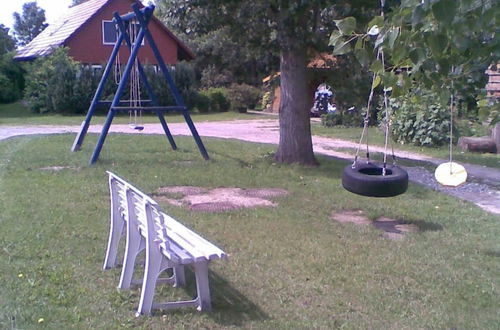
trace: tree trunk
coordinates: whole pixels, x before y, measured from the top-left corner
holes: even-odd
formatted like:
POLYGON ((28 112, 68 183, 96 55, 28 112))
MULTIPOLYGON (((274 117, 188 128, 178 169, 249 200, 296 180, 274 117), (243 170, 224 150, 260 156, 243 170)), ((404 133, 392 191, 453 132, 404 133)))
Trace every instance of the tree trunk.
POLYGON ((305 46, 299 46, 303 43, 299 40, 294 46, 282 48, 280 69, 281 73, 281 98, 279 114, 280 133, 280 137, 278 149, 275 155, 275 159, 279 162, 288 163, 299 163, 305 165, 317 165, 313 152, 310 123, 309 104, 309 96, 307 90, 307 82, 306 67, 307 63, 305 46))

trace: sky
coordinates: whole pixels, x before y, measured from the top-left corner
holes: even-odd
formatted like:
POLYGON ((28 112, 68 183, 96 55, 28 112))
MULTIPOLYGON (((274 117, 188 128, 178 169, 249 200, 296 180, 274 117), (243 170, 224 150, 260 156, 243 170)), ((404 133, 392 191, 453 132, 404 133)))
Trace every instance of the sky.
MULTIPOLYGON (((67 10, 72 3, 72 0, 37 0, 37 6, 45 10, 46 21, 49 23, 54 20, 67 10)), ((4 24, 7 28, 8 26, 12 31, 13 21, 13 13, 16 12, 22 14, 22 7, 24 3, 32 1, 26 0, 3 0, 2 3, 0 13, 0 24, 4 24)))

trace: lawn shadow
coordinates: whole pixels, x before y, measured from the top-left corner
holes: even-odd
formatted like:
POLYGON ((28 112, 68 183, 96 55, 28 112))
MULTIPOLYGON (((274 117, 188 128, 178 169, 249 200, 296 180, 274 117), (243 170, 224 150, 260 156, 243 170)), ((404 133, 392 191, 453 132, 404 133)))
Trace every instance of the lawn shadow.
MULTIPOLYGON (((227 280, 210 270, 209 275, 210 292, 212 304, 212 310, 206 315, 222 326, 228 326, 241 327, 247 322, 259 320, 264 320, 270 317, 243 294, 231 285, 227 280)), ((182 289, 192 297, 196 297, 196 283, 194 275, 191 269, 186 268, 186 287, 182 289)), ((191 314, 195 312, 192 308, 182 308, 169 311, 167 313, 184 314, 191 314)))
POLYGON ((440 224, 432 222, 420 220, 411 220, 413 221, 408 221, 405 223, 410 223, 418 227, 419 232, 430 231, 440 231, 444 229, 444 227, 440 224))
POLYGON ((484 251, 484 254, 491 257, 500 257, 500 250, 488 250, 484 251))

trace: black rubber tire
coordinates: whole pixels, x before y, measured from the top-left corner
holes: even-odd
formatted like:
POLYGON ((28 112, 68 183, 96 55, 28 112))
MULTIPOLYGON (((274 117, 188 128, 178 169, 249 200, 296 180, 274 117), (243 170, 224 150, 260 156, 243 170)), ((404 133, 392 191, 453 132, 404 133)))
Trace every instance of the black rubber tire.
POLYGON ((388 165, 386 169, 387 171, 385 176, 382 175, 382 166, 374 163, 356 163, 353 169, 352 164, 344 168, 342 179, 342 184, 345 189, 353 193, 364 196, 373 197, 392 197, 405 193, 408 187, 408 172, 397 166, 388 165))

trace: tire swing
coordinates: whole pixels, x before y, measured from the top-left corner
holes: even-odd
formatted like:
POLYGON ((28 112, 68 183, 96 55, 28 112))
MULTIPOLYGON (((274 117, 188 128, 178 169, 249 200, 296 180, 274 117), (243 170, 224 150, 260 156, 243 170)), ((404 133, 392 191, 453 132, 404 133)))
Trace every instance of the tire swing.
MULTIPOLYGON (((368 140, 368 125, 370 117, 370 108, 372 101, 375 88, 380 77, 374 73, 364 121, 364 125, 353 164, 345 167, 342 176, 342 184, 345 189, 355 194, 371 197, 392 197, 405 193, 408 187, 408 173, 403 169, 396 165, 396 158, 394 154, 394 149, 391 142, 392 156, 393 161, 391 165, 387 165, 387 150, 390 132, 390 127, 387 89, 384 88, 384 100, 385 116, 384 120, 385 128, 385 141, 383 163, 381 164, 370 161, 369 145, 368 140), (365 135, 366 135, 366 162, 359 161, 359 151, 365 135)), ((383 50, 379 49, 376 58, 380 60, 385 67, 383 50)))

